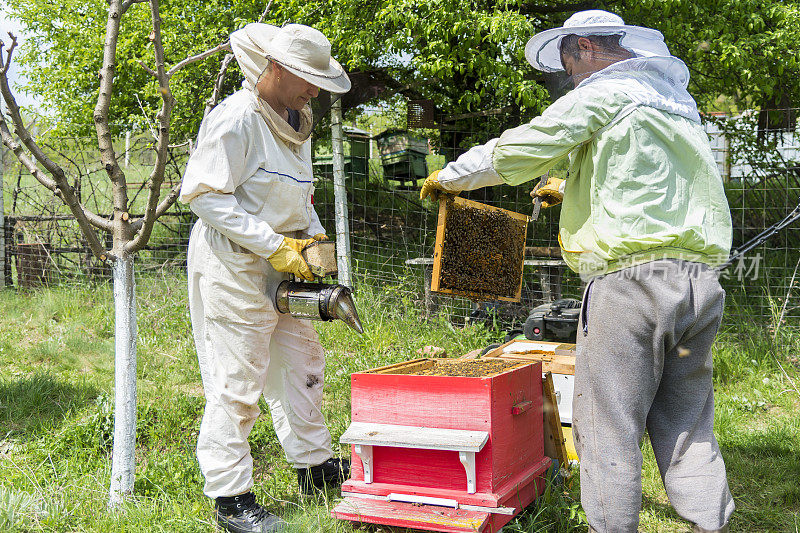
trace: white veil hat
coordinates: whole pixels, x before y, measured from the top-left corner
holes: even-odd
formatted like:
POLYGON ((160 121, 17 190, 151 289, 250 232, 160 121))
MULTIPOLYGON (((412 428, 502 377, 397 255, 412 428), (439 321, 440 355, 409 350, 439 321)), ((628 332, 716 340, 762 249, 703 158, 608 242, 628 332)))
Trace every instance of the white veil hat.
POLYGON ((337 94, 349 91, 351 83, 346 73, 339 63, 331 57, 331 45, 327 38, 316 29, 300 24, 288 24, 280 28, 272 25, 260 23, 251 23, 231 34, 230 40, 234 55, 249 85, 254 87, 271 60, 278 63, 294 74, 321 89, 337 94))
POLYGON ((626 25, 621 17, 615 14, 601 10, 586 10, 574 14, 559 28, 555 28, 538 33, 527 42, 525 49, 525 57, 533 67, 544 72, 552 72, 565 70, 561 63, 560 44, 564 36, 572 34, 581 36, 596 35, 621 35, 620 45, 640 57, 670 56, 671 55, 664 41, 664 36, 658 30, 637 26, 626 25))

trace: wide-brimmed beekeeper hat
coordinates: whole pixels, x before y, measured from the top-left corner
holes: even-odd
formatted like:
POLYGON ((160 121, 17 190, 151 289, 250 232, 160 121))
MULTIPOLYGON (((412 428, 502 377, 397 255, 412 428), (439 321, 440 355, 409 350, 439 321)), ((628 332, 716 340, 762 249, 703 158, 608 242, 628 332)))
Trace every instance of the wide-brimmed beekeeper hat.
POLYGON ((339 63, 331 57, 331 45, 327 38, 316 29, 300 24, 288 24, 282 27, 259 23, 251 23, 231 34, 230 40, 234 55, 247 81, 254 87, 271 60, 278 63, 289 71, 321 89, 334 93, 345 93, 350 89, 351 83, 346 73, 339 63))
POLYGON ((525 56, 529 63, 537 69, 546 72, 564 71, 560 53, 560 45, 564 36, 574 34, 579 36, 598 35, 621 35, 620 46, 632 52, 635 57, 667 57, 671 56, 661 33, 657 30, 645 27, 626 25, 621 17, 615 14, 601 10, 586 10, 574 14, 566 20, 563 26, 538 33, 527 42, 525 49, 525 56))

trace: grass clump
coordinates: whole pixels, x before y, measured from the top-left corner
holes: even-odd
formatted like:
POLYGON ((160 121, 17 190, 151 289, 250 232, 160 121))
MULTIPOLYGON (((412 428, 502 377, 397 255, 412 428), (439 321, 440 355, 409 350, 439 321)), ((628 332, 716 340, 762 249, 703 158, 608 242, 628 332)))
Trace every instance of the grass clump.
MULTIPOLYGON (((184 278, 165 276, 138 280, 139 335, 137 472, 134 496, 116 513, 106 511, 113 425, 113 313, 110 287, 106 284, 48 288, 26 294, 0 290, 0 460, 0 531, 86 531, 91 532, 214 531, 212 503, 202 493, 203 482, 194 454, 204 402, 191 336, 184 278)), ((737 506, 731 531, 797 531, 800 520, 800 416, 800 396, 791 387, 800 381, 794 358, 800 351, 800 333, 784 324, 778 333, 743 322, 738 327, 727 327, 714 345, 715 366, 716 431, 728 469, 730 484, 737 506)), ((395 287, 375 287, 360 285, 355 299, 366 331, 362 337, 339 322, 317 324, 327 361, 324 410, 338 455, 350 454, 337 443, 350 421, 350 373, 421 357, 418 352, 430 345, 445 349, 447 356, 457 356, 502 340, 505 332, 480 325, 458 328, 443 315, 424 321, 420 305, 395 287)), ((255 463, 255 492, 262 504, 291 523, 291 530, 320 532, 387 531, 387 527, 359 527, 330 517, 338 495, 335 490, 314 499, 299 496, 294 470, 286 462, 271 425, 268 409, 264 406, 250 437, 255 463)), ((579 503, 579 479, 576 473, 566 485, 550 485, 540 500, 505 527, 511 533, 584 531, 587 524, 579 503)), ((687 531, 688 525, 670 509, 648 442, 644 442, 643 500, 640 531, 687 531)))

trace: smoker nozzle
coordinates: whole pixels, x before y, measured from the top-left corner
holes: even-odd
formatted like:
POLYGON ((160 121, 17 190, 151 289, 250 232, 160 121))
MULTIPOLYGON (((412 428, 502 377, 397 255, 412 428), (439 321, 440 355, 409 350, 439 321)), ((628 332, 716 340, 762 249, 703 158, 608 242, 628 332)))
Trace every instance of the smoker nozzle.
POLYGON ((336 317, 345 322, 347 325, 360 334, 363 334, 363 328, 359 318, 358 313, 352 298, 352 292, 348 290, 340 293, 336 300, 335 311, 336 317))

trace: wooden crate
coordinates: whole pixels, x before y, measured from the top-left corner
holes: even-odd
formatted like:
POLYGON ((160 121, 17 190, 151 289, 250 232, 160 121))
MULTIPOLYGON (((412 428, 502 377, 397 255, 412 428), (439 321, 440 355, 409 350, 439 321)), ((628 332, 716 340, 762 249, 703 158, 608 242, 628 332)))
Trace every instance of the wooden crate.
POLYGON ((531 362, 540 362, 542 366, 542 371, 565 375, 574 375, 575 363, 575 344, 542 341, 524 340, 511 340, 481 356, 486 359, 501 359, 510 361, 531 362))
MULTIPOLYGON (((546 425, 545 432, 545 441, 564 440, 568 459, 573 460, 578 459, 572 436, 572 402, 574 390, 575 356, 575 344, 561 343, 522 339, 507 342, 483 355, 483 359, 499 359, 508 361, 531 362, 537 362, 541 364, 543 373, 551 373, 551 378, 555 389, 559 390, 559 395, 554 404, 557 414, 556 418, 551 417, 549 436, 546 425), (561 431, 564 435, 558 435, 558 430, 554 424, 557 419, 562 425, 561 431)), ((558 457, 561 464, 566 464, 562 457, 558 457)), ((551 450, 549 456, 554 457, 551 450)), ((561 456, 560 450, 556 455, 561 456)))
MULTIPOLYGON (((495 532, 535 499, 545 489, 545 474, 551 462, 544 452, 541 364, 520 362, 509 369, 481 377, 465 377, 413 374, 434 364, 436 360, 419 359, 351 375, 351 425, 342 437, 342 442, 352 443, 351 478, 341 486, 347 500, 334 510, 334 515, 343 519, 440 531, 468 531, 495 532), (427 517, 403 522, 404 502, 413 501, 427 517), (442 518, 441 508, 424 505, 432 500, 457 502, 450 518, 442 518)), ((477 359, 469 362, 481 365, 494 361, 477 359)))
POLYGON ((335 241, 325 240, 323 241, 315 241, 304 248, 301 253, 303 258, 314 275, 321 277, 334 276, 338 274, 338 267, 336 255, 336 245, 335 241))
POLYGON ((434 260, 431 284, 431 291, 462 296, 478 301, 497 300, 519 302, 521 298, 524 257, 524 246, 527 230, 528 216, 519 213, 458 197, 451 197, 445 195, 440 199, 434 255, 434 260), (443 253, 446 230, 447 217, 451 198, 454 205, 501 213, 511 218, 525 222, 525 229, 522 241, 520 245, 519 269, 520 275, 515 294, 512 296, 496 294, 489 292, 477 292, 467 287, 457 288, 444 288, 441 282, 443 253))

